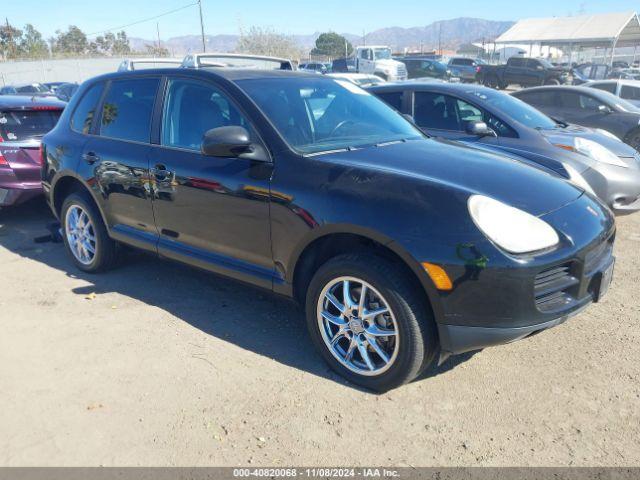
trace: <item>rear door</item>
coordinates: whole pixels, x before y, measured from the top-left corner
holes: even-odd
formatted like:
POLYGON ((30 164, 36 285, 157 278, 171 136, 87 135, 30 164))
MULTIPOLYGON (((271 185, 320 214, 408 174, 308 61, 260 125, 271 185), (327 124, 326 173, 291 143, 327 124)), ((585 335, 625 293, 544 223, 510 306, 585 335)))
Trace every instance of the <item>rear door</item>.
POLYGON ((156 251, 157 235, 151 202, 151 190, 149 180, 149 163, 152 114, 160 82, 160 76, 151 76, 122 78, 108 82, 101 104, 101 110, 94 133, 84 146, 78 171, 99 194, 102 209, 113 237, 151 251, 156 251))

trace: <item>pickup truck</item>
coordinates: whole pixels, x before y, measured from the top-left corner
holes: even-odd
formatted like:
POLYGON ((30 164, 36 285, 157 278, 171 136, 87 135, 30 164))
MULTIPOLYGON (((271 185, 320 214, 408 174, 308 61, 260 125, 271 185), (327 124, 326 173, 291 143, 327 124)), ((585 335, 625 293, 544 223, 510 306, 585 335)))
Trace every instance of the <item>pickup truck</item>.
POLYGON ((547 85, 558 85, 568 83, 569 73, 566 69, 554 66, 545 59, 540 59, 521 57, 510 57, 505 65, 480 65, 476 78, 479 83, 494 88, 504 89, 513 83, 524 87, 547 85))

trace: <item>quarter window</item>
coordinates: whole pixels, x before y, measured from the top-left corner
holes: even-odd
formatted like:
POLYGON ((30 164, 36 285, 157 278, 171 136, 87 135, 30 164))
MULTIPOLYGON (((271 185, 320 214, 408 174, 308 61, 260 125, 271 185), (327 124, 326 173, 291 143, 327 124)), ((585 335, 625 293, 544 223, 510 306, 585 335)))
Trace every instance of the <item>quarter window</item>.
POLYGON ((123 140, 142 142, 150 142, 151 121, 154 102, 159 83, 159 78, 135 78, 137 79, 117 80, 112 82, 103 104, 100 131, 100 135, 123 140))
POLYGON ((377 93, 377 96, 390 106, 397 110, 401 112, 402 108, 403 92, 399 91, 400 92, 385 92, 377 93))
POLYGON ((88 134, 91 127, 97 105, 103 90, 104 85, 100 83, 94 85, 89 88, 77 105, 71 119, 71 128, 79 133, 88 134))
POLYGON ((640 100, 640 88, 626 85, 623 85, 621 89, 621 95, 620 93, 621 98, 631 100, 640 100))
POLYGON ((240 114, 233 104, 215 87, 202 83, 184 80, 171 80, 168 88, 163 117, 162 136, 162 145, 184 148, 199 151, 204 133, 211 129, 226 126, 242 126, 250 130, 249 124, 240 114))

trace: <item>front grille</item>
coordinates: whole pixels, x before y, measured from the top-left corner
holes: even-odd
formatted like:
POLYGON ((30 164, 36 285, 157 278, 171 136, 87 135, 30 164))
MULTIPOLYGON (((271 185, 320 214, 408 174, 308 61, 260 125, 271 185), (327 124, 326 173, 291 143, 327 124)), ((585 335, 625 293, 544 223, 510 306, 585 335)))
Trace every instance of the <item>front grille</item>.
POLYGON ((571 263, 544 270, 536 275, 534 285, 534 290, 536 306, 541 312, 550 312, 559 310, 568 304, 572 302, 571 289, 579 284, 579 280, 571 274, 571 263))
POLYGON ((397 70, 398 76, 402 77, 407 75, 407 71, 405 67, 403 66, 398 66, 397 70))
POLYGON ((614 236, 612 235, 607 241, 600 244, 592 250, 585 255, 584 268, 585 274, 588 275, 592 274, 600 265, 602 262, 603 258, 611 256, 613 248, 614 236))

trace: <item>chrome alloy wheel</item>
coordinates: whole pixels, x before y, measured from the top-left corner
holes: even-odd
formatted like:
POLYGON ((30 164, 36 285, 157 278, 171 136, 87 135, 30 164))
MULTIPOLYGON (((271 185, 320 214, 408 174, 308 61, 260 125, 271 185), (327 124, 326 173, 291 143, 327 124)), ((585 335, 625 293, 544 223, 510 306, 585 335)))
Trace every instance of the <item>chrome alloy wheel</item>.
POLYGON ((353 277, 341 277, 333 280, 326 285, 320 294, 317 307, 317 316, 318 326, 325 344, 333 356, 345 367, 358 374, 366 376, 377 376, 388 370, 393 364, 397 357, 399 349, 399 338, 398 325, 388 303, 380 293, 368 283, 353 277))
POLYGON ((88 215, 83 208, 77 205, 73 205, 66 211, 65 224, 65 231, 67 240, 71 251, 75 258, 84 265, 89 265, 94 260, 96 252, 96 239, 94 227, 88 215))

